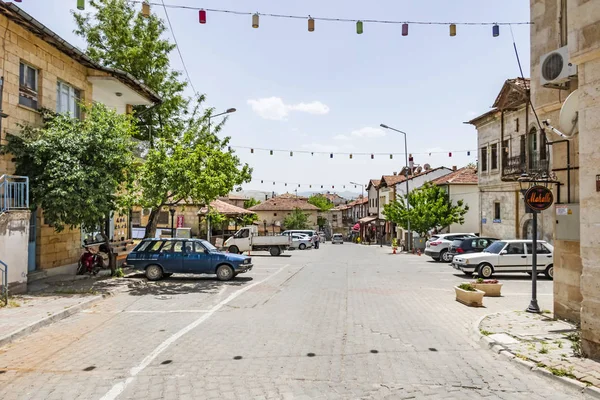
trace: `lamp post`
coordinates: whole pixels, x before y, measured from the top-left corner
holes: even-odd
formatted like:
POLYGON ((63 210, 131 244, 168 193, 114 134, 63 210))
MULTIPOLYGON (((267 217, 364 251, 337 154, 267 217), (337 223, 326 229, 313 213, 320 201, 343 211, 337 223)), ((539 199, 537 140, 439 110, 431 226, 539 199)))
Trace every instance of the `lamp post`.
POLYGON ((170 207, 169 211, 171 216, 171 235, 173 239, 175 237, 174 230, 174 217, 176 210, 174 207, 170 207))
POLYGON ((356 185, 361 186, 361 197, 365 198, 364 197, 364 191, 365 185, 363 184, 358 183, 354 182, 350 182, 350 184, 352 184, 356 185))
MULTIPOLYGON (((409 173, 408 155, 407 144, 407 134, 402 131, 388 126, 384 124, 379 124, 382 128, 391 130, 400 133, 404 135, 405 152, 406 174, 406 197, 407 211, 410 210, 409 191, 409 179, 408 181, 409 173)), ((410 220, 409 216, 407 225, 408 229, 408 236, 407 251, 410 252, 411 248, 411 237, 410 220)))
POLYGON ((208 127, 210 133, 211 127, 211 118, 214 118, 223 115, 236 112, 237 111, 236 108, 230 108, 225 111, 221 113, 214 115, 210 115, 208 118, 208 127))
POLYGON ((382 247, 383 243, 383 229, 385 225, 385 221, 380 221, 380 247, 382 247))
POLYGON ((264 235, 267 236, 267 220, 265 220, 267 219, 263 220, 264 228, 264 235))

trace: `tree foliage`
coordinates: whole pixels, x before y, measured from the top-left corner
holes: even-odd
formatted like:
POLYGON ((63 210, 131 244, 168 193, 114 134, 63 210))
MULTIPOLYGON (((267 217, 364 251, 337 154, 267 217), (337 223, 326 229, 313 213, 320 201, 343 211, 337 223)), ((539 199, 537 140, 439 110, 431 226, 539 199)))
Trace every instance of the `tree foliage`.
POLYGON ((405 229, 408 229, 408 222, 410 219, 410 229, 418 233, 423 237, 427 236, 430 230, 444 228, 455 223, 464 224, 464 216, 470 208, 460 200, 455 204, 451 203, 448 193, 440 186, 427 183, 421 187, 410 192, 408 198, 410 204, 408 210, 406 204, 406 195, 402 196, 388 204, 384 205, 383 214, 387 220, 394 222, 405 229))
POLYGON ((317 207, 322 211, 327 211, 334 207, 334 204, 327 199, 324 195, 320 194, 314 194, 314 195, 309 196, 308 203, 313 205, 317 207))
MULTIPOLYGON (((131 137, 135 132, 135 126, 128 116, 120 115, 101 104, 96 103, 91 106, 82 106, 86 117, 83 121, 65 114, 55 114, 47 110, 42 111, 44 124, 40 127, 24 126, 20 135, 8 135, 6 144, 1 151, 13 154, 16 165, 16 174, 30 177, 30 203, 43 209, 45 221, 52 225, 56 231, 61 231, 67 227, 73 229, 79 227, 88 232, 96 231, 112 212, 123 209, 126 198, 123 194, 130 188, 132 178, 131 169, 134 160, 131 137)), ((106 243, 109 238, 104 237, 106 243)))
MULTIPOLYGON (((87 42, 86 54, 101 65, 121 70, 130 74, 161 96, 162 103, 158 109, 143 116, 143 128, 139 138, 147 140, 150 136, 150 125, 152 130, 152 136, 167 137, 177 132, 182 123, 182 111, 187 109, 189 101, 182 95, 187 83, 180 80, 181 74, 170 67, 170 55, 176 46, 165 39, 166 27, 163 21, 155 14, 145 17, 140 14, 138 5, 124 0, 89 0, 89 6, 95 11, 91 13, 73 12, 76 25, 75 33, 87 42)), ((146 106, 139 106, 134 109, 140 113, 146 106)))
POLYGON ((317 219, 317 226, 318 224, 319 228, 323 228, 327 223, 328 222, 326 218, 322 216, 318 216, 317 219))
POLYGON ((300 208, 296 208, 284 219, 283 224, 286 229, 307 229, 309 226, 309 219, 308 214, 304 213, 300 208))
POLYGON ((242 216, 239 220, 242 226, 249 226, 253 225, 257 220, 258 222, 258 215, 253 213, 254 214, 246 214, 242 216))
POLYGON ((246 209, 262 203, 254 198, 249 198, 244 201, 244 203, 243 207, 246 209))
POLYGON ((154 147, 149 149, 144 161, 140 168, 136 178, 135 202, 143 207, 152 209, 146 229, 146 237, 153 237, 156 228, 158 211, 164 206, 174 206, 187 201, 197 204, 209 204, 213 200, 230 192, 237 186, 249 181, 251 177, 251 168, 246 164, 242 165, 238 157, 228 148, 229 138, 220 139, 214 132, 210 132, 206 123, 210 110, 200 112, 201 97, 186 123, 185 129, 179 136, 169 140, 161 138, 156 141, 154 147))

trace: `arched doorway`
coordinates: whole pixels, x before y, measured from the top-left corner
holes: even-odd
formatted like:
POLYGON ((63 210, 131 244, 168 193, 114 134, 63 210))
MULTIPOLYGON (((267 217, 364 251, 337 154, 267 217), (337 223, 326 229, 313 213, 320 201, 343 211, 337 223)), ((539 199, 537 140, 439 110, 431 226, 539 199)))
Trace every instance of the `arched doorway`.
MULTIPOLYGON (((522 234, 522 238, 529 240, 533 240, 533 220, 534 219, 530 218, 524 222, 523 227, 522 234)), ((538 226, 537 239, 541 241, 541 235, 542 233, 539 218, 540 220, 540 216, 538 216, 538 226)))

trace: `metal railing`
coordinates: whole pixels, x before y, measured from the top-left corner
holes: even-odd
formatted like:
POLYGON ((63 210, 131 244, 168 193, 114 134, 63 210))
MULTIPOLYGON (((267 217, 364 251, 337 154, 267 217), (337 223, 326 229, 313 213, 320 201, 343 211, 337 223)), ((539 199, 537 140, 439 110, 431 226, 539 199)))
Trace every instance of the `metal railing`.
POLYGON ((24 176, 2 175, 0 178, 0 213, 12 210, 24 210, 29 209, 29 178, 24 176))
POLYGON ((524 155, 517 155, 519 156, 507 157, 503 159, 504 163, 502 173, 503 171, 503 176, 510 177, 519 177, 522 173, 526 172, 526 160, 524 155))
POLYGON ((507 157, 503 159, 503 164, 502 173, 503 177, 511 179, 518 179, 522 174, 526 174, 530 176, 547 176, 549 173, 549 159, 540 159, 538 155, 530 156, 527 160, 524 154, 511 157, 507 157))
POLYGON ((0 288, 0 298, 4 299, 6 305, 8 305, 8 266, 4 262, 0 260, 0 269, 2 280, 0 288))

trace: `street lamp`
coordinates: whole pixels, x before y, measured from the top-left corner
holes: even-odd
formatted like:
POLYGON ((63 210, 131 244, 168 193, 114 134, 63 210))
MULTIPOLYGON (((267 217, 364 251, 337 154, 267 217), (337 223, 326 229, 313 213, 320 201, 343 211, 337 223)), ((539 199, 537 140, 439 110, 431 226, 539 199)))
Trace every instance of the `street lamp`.
POLYGON ((264 228, 264 235, 267 236, 267 220, 265 219, 263 220, 264 228))
POLYGON ((223 115, 236 112, 237 111, 236 108, 230 108, 225 111, 221 113, 214 115, 209 115, 208 120, 208 127, 210 133, 211 125, 211 118, 214 118, 223 115))
MULTIPOLYGON (((532 244, 532 295, 529 306, 527 307, 526 311, 532 313, 540 313, 541 311, 538 304, 537 297, 537 217, 538 211, 534 210, 529 207, 525 201, 526 212, 530 211, 532 214, 532 227, 533 231, 532 244)), ((522 193, 524 197, 527 190, 524 186, 528 187, 531 181, 526 173, 522 173, 518 180, 522 193)))
POLYGON ((174 217, 176 210, 174 207, 170 207, 169 211, 171 216, 171 235, 173 239, 175 237, 174 230, 174 217))
POLYGON ((354 182, 350 182, 350 184, 352 184, 356 185, 361 186, 361 197, 365 198, 364 197, 364 189, 365 185, 363 184, 358 183, 354 182))
MULTIPOLYGON (((388 126, 384 124, 379 124, 382 128, 391 130, 400 133, 404 135, 405 147, 405 161, 407 169, 406 170, 406 194, 407 210, 410 210, 409 191, 409 183, 408 179, 409 173, 408 154, 407 145, 407 134, 402 131, 388 126)), ((408 238, 407 249, 409 253, 411 249, 411 237, 410 220, 410 216, 408 219, 408 238)))

